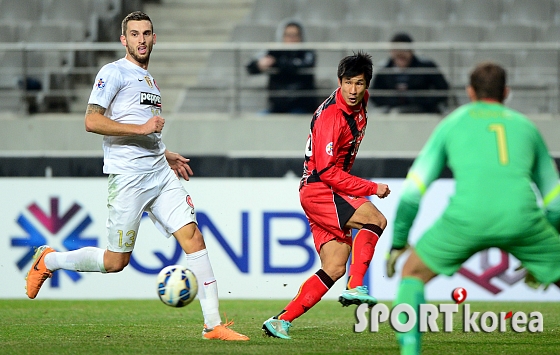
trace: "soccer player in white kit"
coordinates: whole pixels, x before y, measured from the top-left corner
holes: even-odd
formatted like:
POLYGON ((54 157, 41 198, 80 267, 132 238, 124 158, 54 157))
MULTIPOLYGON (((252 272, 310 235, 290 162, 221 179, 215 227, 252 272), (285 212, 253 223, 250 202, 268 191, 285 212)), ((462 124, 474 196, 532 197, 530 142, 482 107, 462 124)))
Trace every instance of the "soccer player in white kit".
POLYGON ((147 70, 150 54, 156 38, 150 18, 140 11, 129 14, 122 22, 121 44, 127 48, 125 57, 102 67, 97 75, 89 100, 85 118, 86 131, 103 135, 104 164, 103 171, 108 175, 108 200, 109 216, 107 220, 108 242, 107 249, 88 247, 66 252, 57 252, 48 246, 42 246, 37 249, 31 268, 27 276, 27 296, 32 299, 36 297, 44 281, 57 269, 108 273, 121 271, 128 265, 137 237, 142 214, 146 211, 159 230, 167 236, 173 235, 186 253, 188 265, 199 281, 198 297, 200 301, 205 322, 202 336, 207 339, 234 340, 250 340, 247 336, 238 333, 228 327, 234 322, 223 324, 220 317, 217 286, 202 234, 197 226, 194 208, 191 197, 181 184, 180 177, 188 180, 192 172, 188 164, 189 160, 176 153, 168 151, 160 138, 165 121, 160 115, 162 110, 160 91, 154 79, 147 70))

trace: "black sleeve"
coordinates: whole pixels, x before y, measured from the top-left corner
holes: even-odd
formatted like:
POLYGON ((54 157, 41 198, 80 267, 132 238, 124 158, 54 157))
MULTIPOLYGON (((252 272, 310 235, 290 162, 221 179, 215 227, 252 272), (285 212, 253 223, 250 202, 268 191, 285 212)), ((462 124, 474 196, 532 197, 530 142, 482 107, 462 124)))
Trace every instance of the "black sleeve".
POLYGON ((395 89, 388 86, 388 80, 390 80, 390 76, 379 73, 375 75, 375 76, 370 87, 372 91, 370 97, 370 101, 376 106, 390 106, 393 100, 391 97, 385 96, 376 95, 375 90, 390 90, 395 89))
POLYGON ((260 74, 261 72, 259 68, 258 67, 258 60, 256 59, 254 60, 253 60, 246 65, 247 72, 250 74, 260 74))
MULTIPOLYGON (((445 78, 435 63, 431 62, 429 67, 434 71, 430 76, 429 74, 430 89, 437 90, 445 91, 449 90, 449 85, 445 78)), ((445 102, 447 99, 447 93, 442 93, 442 95, 434 97, 433 98, 436 104, 440 102, 445 102)))
POLYGON ((303 68, 313 68, 315 65, 316 57, 314 51, 300 51, 291 53, 286 51, 287 52, 283 52, 271 53, 276 59, 274 67, 278 68, 281 72, 285 71, 290 72, 296 71, 303 68))

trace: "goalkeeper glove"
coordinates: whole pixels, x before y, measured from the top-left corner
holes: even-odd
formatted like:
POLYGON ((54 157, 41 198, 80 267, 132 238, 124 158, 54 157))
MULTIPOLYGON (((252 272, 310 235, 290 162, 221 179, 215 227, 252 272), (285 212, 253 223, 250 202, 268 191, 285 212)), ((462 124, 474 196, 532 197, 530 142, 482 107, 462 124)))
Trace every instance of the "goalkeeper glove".
POLYGON ((547 290, 550 285, 551 284, 544 284, 540 282, 527 270, 521 265, 514 270, 517 271, 523 270, 525 271, 525 275, 524 282, 530 287, 536 290, 537 290, 542 286, 544 286, 543 291, 547 290))
POLYGON ((396 271, 395 268, 396 263, 398 258, 403 254, 411 247, 407 243, 404 247, 399 249, 395 248, 391 248, 391 250, 387 253, 386 258, 386 271, 387 275, 389 278, 393 277, 396 271))

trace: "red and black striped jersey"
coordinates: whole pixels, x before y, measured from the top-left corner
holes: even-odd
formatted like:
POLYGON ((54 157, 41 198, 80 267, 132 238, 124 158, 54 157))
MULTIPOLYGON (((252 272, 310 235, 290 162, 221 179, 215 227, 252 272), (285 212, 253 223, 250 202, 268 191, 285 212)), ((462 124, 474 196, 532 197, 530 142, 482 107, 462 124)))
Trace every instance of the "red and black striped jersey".
POLYGON ((350 174, 351 169, 367 126, 367 104, 369 96, 367 90, 359 107, 350 107, 345 103, 339 87, 324 101, 314 113, 306 146, 304 168, 302 180, 302 184, 321 181, 338 193, 357 196, 368 196, 377 193, 377 184, 350 174))

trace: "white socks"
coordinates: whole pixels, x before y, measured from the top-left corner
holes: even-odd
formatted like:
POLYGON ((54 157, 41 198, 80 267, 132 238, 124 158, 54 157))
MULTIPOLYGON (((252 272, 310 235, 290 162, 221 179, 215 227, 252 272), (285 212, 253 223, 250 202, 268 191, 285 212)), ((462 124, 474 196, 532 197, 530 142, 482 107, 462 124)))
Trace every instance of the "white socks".
POLYGON ((66 252, 55 252, 47 254, 44 261, 47 268, 52 271, 60 269, 71 270, 85 272, 99 272, 106 273, 103 260, 105 251, 104 249, 93 247, 85 247, 83 248, 66 252))
MULTIPOLYGON (((197 278, 198 284, 198 291, 197 295, 200 301, 205 323, 208 328, 212 328, 222 323, 219 311, 219 305, 217 284, 208 255, 207 249, 200 251, 186 255, 188 267, 191 269, 197 278)), ((93 247, 85 247, 83 248, 66 252, 55 252, 47 254, 44 261, 47 268, 52 271, 60 269, 71 270, 85 272, 99 272, 106 273, 103 260, 105 249, 93 247)))
POLYGON ((200 301, 205 323, 208 328, 212 328, 222 323, 219 311, 219 305, 217 284, 209 259, 207 250, 204 249, 200 251, 186 255, 188 266, 193 272, 197 278, 198 284, 198 292, 197 294, 200 301))

